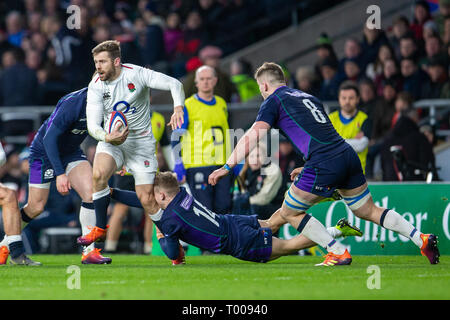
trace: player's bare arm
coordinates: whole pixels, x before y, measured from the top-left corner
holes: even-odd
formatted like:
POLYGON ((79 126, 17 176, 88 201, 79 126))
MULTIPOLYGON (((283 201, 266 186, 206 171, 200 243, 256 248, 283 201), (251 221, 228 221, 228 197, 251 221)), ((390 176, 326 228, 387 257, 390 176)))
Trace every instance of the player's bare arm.
POLYGON ((270 128, 269 124, 263 121, 256 121, 252 126, 246 133, 238 142, 235 148, 228 159, 224 167, 220 168, 216 170, 209 176, 208 181, 212 186, 216 185, 219 180, 223 177, 227 175, 231 169, 245 159, 245 158, 254 148, 257 144, 258 140, 265 135, 270 128))

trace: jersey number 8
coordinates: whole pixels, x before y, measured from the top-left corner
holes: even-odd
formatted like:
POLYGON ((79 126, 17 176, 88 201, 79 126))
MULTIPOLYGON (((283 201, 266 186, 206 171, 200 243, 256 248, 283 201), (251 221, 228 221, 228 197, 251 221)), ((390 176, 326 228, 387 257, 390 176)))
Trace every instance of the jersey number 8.
POLYGON ((320 123, 326 123, 326 119, 325 117, 319 109, 317 108, 315 104, 308 99, 303 99, 303 103, 311 112, 315 120, 320 123))

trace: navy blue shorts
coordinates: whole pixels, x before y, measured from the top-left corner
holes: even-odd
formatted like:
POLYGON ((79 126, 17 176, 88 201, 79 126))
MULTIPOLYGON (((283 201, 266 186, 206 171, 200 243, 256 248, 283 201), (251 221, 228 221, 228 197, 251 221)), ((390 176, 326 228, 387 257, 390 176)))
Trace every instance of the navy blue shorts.
POLYGON ((229 214, 227 216, 229 229, 227 243, 228 243, 226 252, 223 253, 229 254, 236 258, 243 260, 255 262, 267 262, 271 256, 272 250, 272 233, 270 228, 261 228, 256 215, 246 216, 248 215, 235 215, 229 214))
MULTIPOLYGON (((50 161, 46 156, 41 156, 31 153, 30 152, 29 159, 29 184, 45 184, 53 181, 57 178, 54 173, 54 170, 50 161)), ((87 160, 86 157, 81 150, 69 155, 63 156, 61 160, 65 169, 69 163, 82 160, 87 160)))
POLYGON ((350 146, 347 149, 335 156, 314 164, 305 163, 303 171, 299 174, 294 183, 296 187, 304 191, 325 197, 330 197, 336 189, 353 189, 362 185, 366 182, 360 161, 355 151, 350 146))

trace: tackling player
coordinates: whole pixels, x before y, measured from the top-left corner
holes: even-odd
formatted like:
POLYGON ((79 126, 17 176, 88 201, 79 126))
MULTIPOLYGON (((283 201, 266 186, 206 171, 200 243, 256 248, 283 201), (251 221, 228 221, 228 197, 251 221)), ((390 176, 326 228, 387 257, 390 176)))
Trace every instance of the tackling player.
POLYGON ((96 225, 88 235, 78 238, 78 243, 86 246, 96 241, 105 240, 107 224, 107 210, 110 200, 108 181, 115 171, 119 170, 124 166, 134 176, 135 184, 135 189, 146 213, 154 213, 158 211, 153 192, 153 182, 157 166, 157 160, 155 155, 156 141, 152 132, 150 120, 150 100, 149 89, 170 90, 174 103, 174 113, 169 124, 174 128, 183 124, 183 114, 184 92, 181 82, 169 76, 133 64, 122 64, 121 59, 120 42, 111 40, 100 43, 92 51, 94 63, 97 73, 89 84, 87 100, 87 123, 89 134, 98 141, 93 167, 93 199, 96 216, 96 225), (113 111, 122 111, 126 117, 128 125, 124 130, 117 130, 107 133, 101 126, 102 121, 113 111))
MULTIPOLYGON (((28 202, 19 212, 24 226, 43 212, 49 196, 50 184, 56 180, 56 186, 59 193, 66 196, 72 188, 76 191, 82 200, 79 217, 83 235, 88 234, 90 226, 95 226, 95 214, 92 201, 92 168, 79 146, 87 136, 86 109, 87 88, 85 88, 68 94, 60 99, 50 117, 42 124, 33 140, 30 148, 29 163, 30 164, 28 202)), ((100 254, 100 250, 91 245, 85 248, 82 257, 82 264, 96 264, 111 263, 110 258, 104 257, 100 254)), ((20 219, 16 224, 20 230, 20 219)))
POLYGON ((241 162, 256 145, 259 137, 272 127, 279 128, 290 140, 306 161, 303 171, 298 176, 286 194, 281 210, 281 215, 300 233, 327 249, 329 253, 321 265, 343 265, 351 263, 351 257, 347 250, 327 233, 325 227, 305 211, 324 198, 328 197, 337 189, 348 206, 357 217, 371 221, 411 239, 420 249, 422 254, 428 258, 431 264, 439 263, 439 253, 436 236, 432 234, 423 234, 399 214, 393 210, 379 207, 374 204, 358 156, 351 146, 337 133, 326 114, 322 104, 317 98, 302 91, 288 88, 281 67, 274 63, 265 62, 256 72, 255 76, 264 100, 252 128, 241 138, 223 168, 218 169, 209 176, 209 182, 214 185, 231 171, 234 166, 241 162))
MULTIPOLYGON (((289 240, 283 240, 271 236, 286 222, 280 215, 280 210, 276 211, 268 220, 258 220, 256 215, 248 216, 249 215, 216 214, 192 196, 182 187, 180 188, 176 177, 170 171, 156 174, 154 185, 155 198, 161 210, 149 216, 157 226, 157 236, 162 249, 174 264, 184 263, 184 253, 180 247, 179 240, 215 253, 227 254, 242 260, 258 262, 266 262, 277 258, 283 255, 287 255, 317 245, 301 234, 289 240)), ((345 220, 341 219, 337 226, 327 229, 334 237, 347 236, 359 236, 363 235, 358 229, 349 225, 345 220)), ((139 201, 133 192, 116 189, 112 189, 112 197, 129 205, 139 207, 139 201)))

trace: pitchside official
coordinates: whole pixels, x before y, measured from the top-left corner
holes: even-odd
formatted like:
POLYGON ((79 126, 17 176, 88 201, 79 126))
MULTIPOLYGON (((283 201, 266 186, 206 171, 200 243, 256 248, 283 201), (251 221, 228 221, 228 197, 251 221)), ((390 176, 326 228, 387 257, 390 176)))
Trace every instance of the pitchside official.
POLYGON ((172 144, 175 162, 174 171, 176 172, 178 181, 182 183, 187 182, 193 196, 209 209, 221 214, 229 213, 231 206, 231 193, 232 179, 230 175, 215 186, 208 184, 208 176, 215 170, 224 165, 227 158, 226 152, 229 141, 228 132, 229 128, 227 106, 224 99, 214 94, 214 88, 218 80, 215 70, 208 66, 203 66, 196 70, 195 82, 198 92, 185 100, 184 115, 184 122, 181 128, 174 131, 172 135, 172 144))

